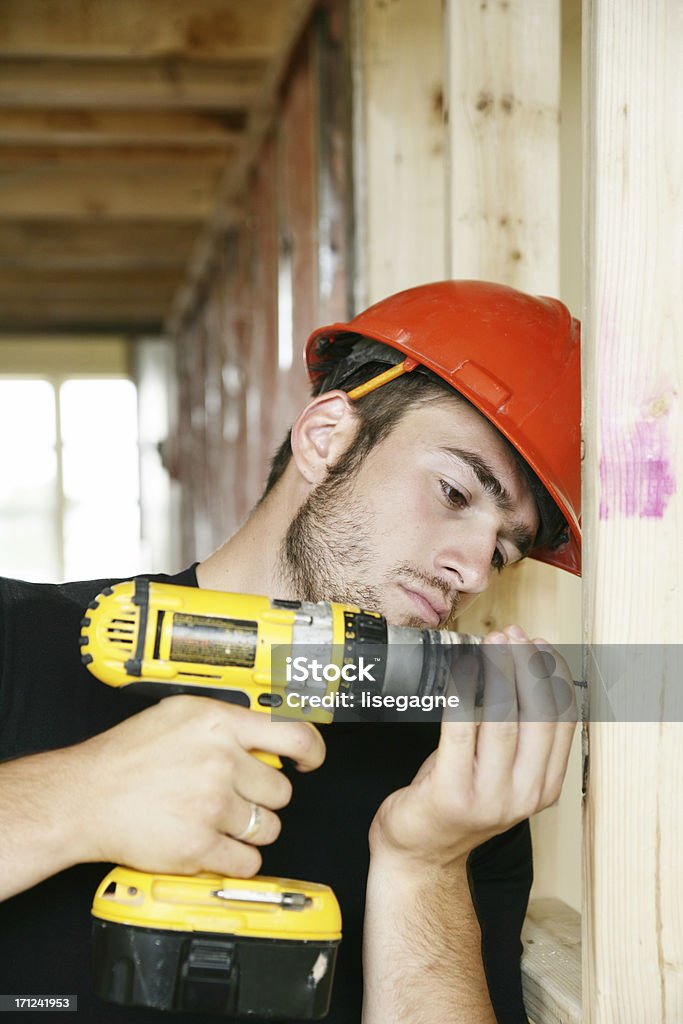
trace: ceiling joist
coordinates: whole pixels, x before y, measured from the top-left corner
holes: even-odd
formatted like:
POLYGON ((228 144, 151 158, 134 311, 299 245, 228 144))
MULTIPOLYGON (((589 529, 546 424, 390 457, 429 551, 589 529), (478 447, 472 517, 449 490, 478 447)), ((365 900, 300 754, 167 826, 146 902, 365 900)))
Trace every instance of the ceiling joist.
POLYGON ((0 56, 81 59, 123 59, 140 57, 171 58, 188 57, 194 60, 271 60, 279 50, 289 17, 289 4, 270 0, 150 0, 80 0, 76 3, 63 0, 4 0, 0 6, 0 56))
POLYGON ((182 147, 191 151, 199 147, 230 151, 242 140, 246 119, 245 111, 225 112, 167 112, 96 110, 82 109, 14 110, 0 109, 0 146, 34 146, 77 147, 126 146, 151 149, 157 146, 182 147))
POLYGON ((86 105, 91 109, 121 108, 155 110, 245 110, 257 101, 268 64, 266 60, 228 61, 218 63, 194 62, 178 59, 112 61, 32 59, 6 59, 0 62, 0 108, 81 109, 86 105))
POLYGON ((276 108, 278 84, 315 0, 1 0, 0 15, 0 330, 73 330, 79 327, 147 332, 177 322, 190 307, 225 230, 240 222, 239 204, 248 172, 276 108))

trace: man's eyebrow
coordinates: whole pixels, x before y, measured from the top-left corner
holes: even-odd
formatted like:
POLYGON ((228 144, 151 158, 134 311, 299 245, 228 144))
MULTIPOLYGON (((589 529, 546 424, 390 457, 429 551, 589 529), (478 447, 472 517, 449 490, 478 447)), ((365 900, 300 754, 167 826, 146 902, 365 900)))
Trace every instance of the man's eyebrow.
MULTIPOLYGON (((509 514, 515 507, 514 502, 508 491, 502 484, 489 464, 477 454, 466 450, 447 446, 440 448, 443 452, 460 460, 468 465, 486 493, 493 497, 497 508, 502 514, 509 514)), ((515 521, 507 526, 505 532, 518 550, 522 558, 526 556, 533 546, 535 536, 522 521, 515 521)))

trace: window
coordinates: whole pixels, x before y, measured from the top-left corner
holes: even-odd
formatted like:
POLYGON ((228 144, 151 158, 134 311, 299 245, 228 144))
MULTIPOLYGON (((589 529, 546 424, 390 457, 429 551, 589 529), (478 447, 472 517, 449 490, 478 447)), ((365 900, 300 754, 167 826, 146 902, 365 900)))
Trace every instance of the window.
POLYGON ((55 375, 49 379, 24 376, 0 377, 0 574, 45 582, 135 573, 143 569, 140 533, 140 495, 137 396, 134 383, 129 379, 110 377, 84 377, 61 379, 55 375))

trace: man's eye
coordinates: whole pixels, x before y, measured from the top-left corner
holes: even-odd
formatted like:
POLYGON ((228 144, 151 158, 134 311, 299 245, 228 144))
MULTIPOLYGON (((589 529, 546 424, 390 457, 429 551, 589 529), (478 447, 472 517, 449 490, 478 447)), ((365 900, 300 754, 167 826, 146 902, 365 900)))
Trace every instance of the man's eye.
POLYGON ((443 479, 439 481, 441 489, 448 503, 454 508, 463 509, 467 507, 468 503, 468 499, 466 495, 456 487, 443 479))
POLYGON ((501 572, 504 568, 506 564, 506 559, 504 553, 497 547, 494 552, 492 558, 492 566, 497 572, 501 572))

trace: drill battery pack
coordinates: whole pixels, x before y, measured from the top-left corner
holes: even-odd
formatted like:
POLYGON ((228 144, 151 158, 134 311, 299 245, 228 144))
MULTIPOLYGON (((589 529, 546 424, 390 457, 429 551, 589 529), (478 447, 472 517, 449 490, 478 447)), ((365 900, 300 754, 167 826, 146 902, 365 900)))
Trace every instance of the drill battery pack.
POLYGON ((101 883, 93 903, 94 988, 99 997, 122 1005, 268 1019, 320 1020, 329 1010, 337 950, 341 937, 341 915, 335 896, 330 887, 307 882, 260 876, 249 879, 227 879, 212 875, 195 876, 153 875, 117 866, 101 883))

